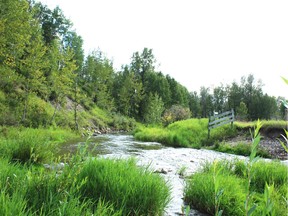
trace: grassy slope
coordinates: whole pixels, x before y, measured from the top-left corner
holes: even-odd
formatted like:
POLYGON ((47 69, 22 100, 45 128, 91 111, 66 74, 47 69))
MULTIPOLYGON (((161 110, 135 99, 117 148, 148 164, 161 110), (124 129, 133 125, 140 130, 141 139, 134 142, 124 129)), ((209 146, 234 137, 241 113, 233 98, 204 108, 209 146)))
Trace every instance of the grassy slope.
MULTIPOLYGON (((250 134, 250 130, 253 131, 256 124, 256 122, 235 122, 233 128, 229 125, 225 125, 211 130, 210 140, 208 137, 208 119, 188 119, 190 120, 179 121, 171 124, 166 127, 138 127, 135 131, 134 135, 136 139, 144 141, 156 141, 161 143, 165 145, 177 147, 185 147, 200 148, 206 146, 213 146, 212 149, 220 151, 244 155, 250 155, 250 146, 245 145, 240 143, 236 145, 232 148, 224 143, 220 144, 224 139, 236 137, 240 133, 245 133, 250 134)), ((260 131, 268 131, 272 129, 275 129, 281 132, 286 126, 286 121, 262 121, 263 125, 260 131)), ((259 154, 264 157, 268 157, 267 153, 260 149, 259 150, 259 154)))
MULTIPOLYGON (((19 125, 36 128, 43 127, 54 127, 75 128, 74 103, 70 98, 66 97, 61 107, 57 107, 56 111, 55 108, 56 104, 52 102, 46 101, 34 95, 30 95, 28 102, 25 116, 27 117, 22 120, 24 107, 22 103, 17 103, 14 107, 10 107, 8 102, 5 101, 5 95, 0 89, 0 125, 18 126, 19 125)), ((78 128, 81 130, 89 128, 90 129, 104 129, 109 128, 117 130, 132 130, 135 126, 135 120, 118 114, 103 110, 93 104, 89 104, 85 101, 77 105, 77 118, 78 128)))
POLYGON ((190 119, 176 122, 169 125, 165 128, 161 127, 142 127, 137 129, 134 134, 135 138, 140 140, 147 141, 156 141, 170 146, 181 147, 188 147, 199 148, 212 142, 215 140, 231 136, 235 136, 236 131, 228 125, 211 130, 211 137, 208 141, 208 131, 207 127, 208 123, 208 119, 190 119))

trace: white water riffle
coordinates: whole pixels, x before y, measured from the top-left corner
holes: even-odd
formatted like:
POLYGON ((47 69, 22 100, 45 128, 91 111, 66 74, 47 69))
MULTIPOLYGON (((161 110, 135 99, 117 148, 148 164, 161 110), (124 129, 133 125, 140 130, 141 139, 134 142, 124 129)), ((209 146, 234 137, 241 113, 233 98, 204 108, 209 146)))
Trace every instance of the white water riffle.
MULTIPOLYGON (((145 142, 135 141, 131 135, 101 135, 94 138, 91 145, 96 145, 96 150, 102 157, 109 158, 120 158, 125 159, 131 157, 133 157, 137 159, 139 165, 148 166, 153 171, 160 173, 171 186, 172 199, 168 206, 167 206, 165 215, 167 216, 182 215, 184 205, 183 198, 183 191, 185 182, 183 178, 179 173, 180 170, 184 171, 185 176, 191 175, 195 172, 206 162, 212 162, 217 159, 218 160, 227 159, 225 160, 242 159, 246 161, 247 157, 217 152, 210 150, 183 148, 166 147, 158 143, 152 142, 145 142)), ((198 210, 191 209, 190 216, 200 216, 204 215, 197 211, 198 210)))

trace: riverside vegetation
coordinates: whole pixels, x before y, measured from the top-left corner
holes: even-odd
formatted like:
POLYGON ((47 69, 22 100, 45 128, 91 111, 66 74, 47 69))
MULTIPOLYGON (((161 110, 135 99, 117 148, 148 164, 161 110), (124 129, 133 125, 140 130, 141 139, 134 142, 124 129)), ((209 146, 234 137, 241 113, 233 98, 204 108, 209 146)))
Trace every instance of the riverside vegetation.
MULTIPOLYGON (((210 139, 207 138, 208 132, 207 127, 208 119, 190 119, 176 122, 165 127, 144 127, 138 128, 135 132, 135 138, 145 141, 157 141, 166 145, 178 147, 206 148, 224 152, 242 155, 249 156, 249 161, 216 161, 204 164, 201 170, 187 178, 184 196, 186 203, 194 208, 211 215, 283 215, 287 215, 288 209, 288 166, 276 160, 269 162, 257 159, 261 157, 271 157, 266 151, 258 147, 260 140, 260 131, 264 132, 273 129, 278 129, 287 135, 287 131, 283 129, 287 125, 287 121, 239 122, 235 122, 233 127, 227 125, 212 130, 210 139), (240 133, 247 132, 255 127, 254 137, 252 136, 253 143, 249 144, 240 142, 232 146, 225 143, 225 140, 235 136, 240 133)), ((282 145, 287 148, 287 138, 283 135, 284 141, 278 140, 282 145)))
MULTIPOLYGON (((243 122, 235 121, 233 127, 227 125, 213 129, 210 138, 207 138, 208 134, 207 126, 208 124, 208 119, 201 118, 203 119, 193 119, 178 121, 169 125, 166 127, 158 126, 138 127, 134 132, 134 137, 142 141, 156 141, 168 146, 177 147, 205 148, 227 153, 230 153, 247 156, 251 154, 251 144, 244 143, 240 141, 233 145, 228 144, 226 141, 240 134, 244 134, 249 137, 249 131, 256 126, 256 122, 243 122)), ((287 123, 286 121, 271 121, 262 121, 263 125, 261 131, 264 132, 271 129, 275 129, 284 132, 283 128, 285 128, 287 123)), ((272 157, 265 149, 257 148, 257 154, 262 157, 272 157)))
POLYGON ((79 149, 78 153, 73 156, 67 156, 63 158, 52 158, 58 144, 68 139, 74 138, 76 136, 73 132, 65 130, 48 130, 19 128, 19 130, 2 127, 0 143, 1 148, 0 171, 0 188, 1 192, 0 201, 0 215, 161 215, 170 199, 170 190, 168 185, 160 175, 149 171, 148 167, 137 167, 134 159, 126 160, 101 159, 89 157, 84 145, 79 149), (50 169, 44 168, 43 162, 50 163, 50 169), (61 168, 59 166, 59 161, 64 161, 65 165, 61 168))
POLYGON ((258 121, 254 134, 249 161, 214 161, 212 164, 206 163, 198 173, 194 174, 188 178, 185 190, 185 199, 187 203, 202 211, 212 215, 269 215, 287 215, 288 209, 288 172, 287 165, 283 164, 278 161, 261 161, 256 156, 257 147, 260 141, 260 136, 259 131, 262 124, 258 121))
MULTIPOLYGON (((57 152, 59 145, 65 141, 79 137, 74 131, 60 128, 43 129, 0 127, 1 164, 0 168, 1 178, 0 182, 1 190, 1 215, 49 215, 53 214, 60 215, 89 215, 93 214, 100 215, 162 215, 170 198, 169 185, 158 174, 150 172, 148 167, 138 167, 133 159, 129 160, 113 160, 90 158, 83 145, 76 155, 57 158, 53 157, 57 152), (49 163, 53 169, 44 168, 43 163, 49 163), (66 165, 60 169, 58 165, 62 160, 66 165)), ((266 203, 276 215, 282 215, 286 211, 285 202, 287 202, 287 167, 276 161, 270 163, 259 161, 254 163, 249 171, 244 161, 224 162, 220 161, 216 164, 206 164, 201 172, 195 174, 187 180, 187 186, 185 190, 185 200, 194 207, 202 211, 213 214, 216 205, 219 212, 223 211, 223 216, 232 213, 238 215, 244 215, 245 209, 243 205, 246 198, 248 181, 247 177, 248 173, 253 173, 249 176, 251 184, 251 195, 249 206, 253 203, 257 204, 255 215, 264 211, 266 203), (238 204, 231 205, 232 200, 239 200, 238 204), (268 184, 265 191, 265 182, 268 184), (269 202, 273 197, 273 203, 269 202)), ((201 125, 207 123, 208 119, 193 119, 174 123, 167 128, 179 130, 180 135, 189 137, 188 132, 180 133, 184 128, 180 127, 191 125, 192 120, 195 131, 190 133, 191 140, 201 140, 207 146, 207 132, 199 133, 197 139, 197 128, 202 131, 201 125)), ((218 128, 210 136, 214 141, 222 137, 233 136, 235 129, 229 127, 224 129, 218 128)), ((142 126, 136 132, 135 136, 143 130, 155 130, 155 128, 146 128, 142 126)), ((183 142, 178 138, 171 137, 171 141, 183 142)), ((249 154, 256 154, 256 148, 253 147, 249 154)), ((266 122, 264 128, 274 123, 266 122)), ((250 126, 255 124, 250 122, 250 126)))

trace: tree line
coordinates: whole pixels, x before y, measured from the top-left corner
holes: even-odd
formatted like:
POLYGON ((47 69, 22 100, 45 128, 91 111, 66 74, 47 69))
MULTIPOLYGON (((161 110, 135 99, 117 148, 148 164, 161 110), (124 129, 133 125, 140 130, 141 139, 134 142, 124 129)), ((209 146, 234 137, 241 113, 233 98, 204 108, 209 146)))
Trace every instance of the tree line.
POLYGON ((0 124, 33 126, 57 124, 55 119, 69 98, 73 103, 75 123, 75 127, 78 128, 77 121, 80 106, 88 110, 93 106, 97 106, 111 113, 119 113, 145 123, 157 123, 162 122, 167 123, 191 117, 204 118, 216 112, 221 112, 233 108, 239 119, 246 120, 284 118, 284 107, 277 102, 282 98, 274 98, 262 92, 262 83, 256 83, 255 78, 251 75, 242 78, 239 84, 235 82, 226 86, 221 85, 213 89, 202 86, 199 92, 190 92, 173 78, 155 69, 156 61, 152 49, 144 48, 142 52, 136 52, 132 54, 131 62, 125 65, 118 71, 114 69, 112 60, 108 59, 99 49, 84 57, 83 41, 73 28, 71 21, 65 17, 62 11, 59 7, 51 9, 41 3, 30 0, 0 0, 0 71, 1 75, 0 84, 0 124), (52 104, 53 110, 47 110, 47 103, 52 104))

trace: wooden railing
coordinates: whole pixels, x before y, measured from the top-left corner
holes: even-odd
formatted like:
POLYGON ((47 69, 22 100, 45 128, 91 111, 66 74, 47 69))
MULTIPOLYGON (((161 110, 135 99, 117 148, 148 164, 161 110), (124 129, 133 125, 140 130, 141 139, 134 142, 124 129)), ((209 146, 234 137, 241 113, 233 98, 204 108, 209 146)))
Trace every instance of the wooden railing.
POLYGON ((234 111, 233 109, 220 114, 214 115, 209 117, 208 130, 208 138, 210 138, 210 130, 217 127, 227 124, 231 123, 231 127, 232 126, 235 119, 234 115, 234 111))

